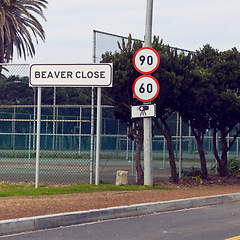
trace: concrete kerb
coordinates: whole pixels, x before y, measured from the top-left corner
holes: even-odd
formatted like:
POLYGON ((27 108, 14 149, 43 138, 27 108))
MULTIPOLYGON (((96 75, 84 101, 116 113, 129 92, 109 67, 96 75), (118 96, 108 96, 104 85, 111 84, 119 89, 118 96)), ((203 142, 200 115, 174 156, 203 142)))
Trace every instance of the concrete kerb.
POLYGON ((113 219, 118 218, 131 217, 155 213, 165 212, 204 206, 220 204, 227 203, 240 202, 240 193, 231 194, 219 195, 204 197, 193 198, 183 199, 171 201, 166 201, 142 204, 137 204, 126 206, 115 207, 85 211, 72 212, 59 214, 47 215, 34 217, 15 219, 6 220, 0 221, 0 236, 5 235, 24 232, 50 228, 55 228, 63 226, 67 226, 79 224, 99 221, 113 219))

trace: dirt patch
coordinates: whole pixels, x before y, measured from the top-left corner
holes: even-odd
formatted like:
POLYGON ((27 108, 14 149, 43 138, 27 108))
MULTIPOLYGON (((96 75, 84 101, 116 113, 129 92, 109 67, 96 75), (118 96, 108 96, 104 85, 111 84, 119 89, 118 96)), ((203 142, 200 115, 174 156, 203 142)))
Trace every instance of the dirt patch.
POLYGON ((0 220, 35 216, 67 212, 78 211, 102 208, 125 205, 163 201, 190 198, 223 194, 236 193, 240 192, 240 178, 236 177, 220 178, 211 174, 208 180, 203 180, 189 177, 187 178, 180 179, 179 184, 174 184, 170 181, 165 180, 165 181, 156 182, 155 184, 161 186, 170 187, 173 189, 151 190, 146 191, 116 192, 88 193, 44 196, 12 197, 0 198, 0 220))
POLYGON ((224 186, 235 185, 240 184, 240 177, 238 176, 231 175, 227 177, 219 177, 218 175, 214 174, 208 174, 208 179, 202 179, 198 176, 194 177, 189 176, 189 177, 180 178, 178 184, 175 184, 168 180, 163 180, 155 183, 155 185, 164 186, 169 186, 185 188, 191 187, 190 188, 196 187, 207 186, 224 186))

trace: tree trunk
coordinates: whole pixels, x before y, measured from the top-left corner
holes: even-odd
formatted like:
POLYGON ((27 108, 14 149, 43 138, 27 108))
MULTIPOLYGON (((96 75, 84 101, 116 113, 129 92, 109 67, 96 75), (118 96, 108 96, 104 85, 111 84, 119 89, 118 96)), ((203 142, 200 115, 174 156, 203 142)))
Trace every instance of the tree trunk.
POLYGON ((221 133, 221 141, 222 153, 221 157, 222 165, 222 176, 228 176, 228 168, 227 164, 228 158, 227 154, 229 150, 230 150, 232 146, 235 142, 240 133, 240 130, 238 129, 236 129, 236 133, 233 135, 233 139, 228 142, 227 140, 227 136, 233 128, 229 128, 228 130, 222 130, 221 133))
POLYGON ((140 130, 137 138, 137 142, 135 154, 135 164, 137 175, 137 184, 139 185, 143 185, 144 183, 144 174, 141 164, 141 153, 143 142, 143 132, 141 131, 140 130))
POLYGON ((221 139, 222 153, 221 157, 222 165, 222 171, 220 176, 222 177, 227 176, 228 176, 227 158, 227 154, 228 150, 226 137, 225 137, 223 133, 221 133, 221 139))
POLYGON ((197 138, 198 148, 199 154, 201 166, 201 177, 202 179, 206 179, 208 178, 208 174, 207 170, 206 161, 205 154, 203 146, 203 139, 200 139, 200 137, 197 138))
POLYGON ((174 183, 178 183, 178 175, 176 167, 174 151, 172 139, 172 136, 171 135, 169 136, 170 135, 166 136, 166 140, 169 154, 169 159, 171 171, 171 176, 174 183))
POLYGON ((162 119, 161 120, 167 130, 167 132, 163 130, 163 128, 159 125, 158 121, 159 120, 155 118, 154 120, 157 128, 164 136, 166 140, 169 154, 169 159, 171 171, 171 176, 174 183, 178 183, 178 177, 175 160, 173 144, 172 140, 171 129, 168 125, 166 121, 162 119))
MULTIPOLYGON (((4 63, 4 47, 2 43, 2 41, 0 41, 0 63, 4 63)), ((0 80, 2 77, 2 65, 0 65, 0 80)))
POLYGON ((214 155, 218 163, 218 171, 220 176, 222 176, 223 172, 223 169, 222 162, 218 154, 217 144, 216 144, 218 140, 216 137, 217 132, 215 128, 213 130, 213 145, 214 155))
POLYGON ((192 132, 194 135, 198 145, 198 150, 200 159, 201 169, 201 177, 202 179, 206 179, 208 178, 208 174, 207 170, 205 154, 203 145, 204 139, 204 131, 199 129, 195 131, 194 125, 192 121, 190 121, 190 125, 192 132))

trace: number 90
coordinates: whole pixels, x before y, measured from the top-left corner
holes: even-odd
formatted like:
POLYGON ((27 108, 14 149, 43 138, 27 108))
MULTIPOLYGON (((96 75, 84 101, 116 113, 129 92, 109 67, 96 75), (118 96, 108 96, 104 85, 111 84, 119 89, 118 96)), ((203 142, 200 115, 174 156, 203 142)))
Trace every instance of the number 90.
MULTIPOLYGON (((149 55, 151 56, 147 56, 147 62, 148 65, 152 65, 153 63, 153 56, 149 55)), ((146 59, 146 57, 143 55, 142 54, 139 58, 139 59, 141 63, 141 65, 143 65, 146 59)))

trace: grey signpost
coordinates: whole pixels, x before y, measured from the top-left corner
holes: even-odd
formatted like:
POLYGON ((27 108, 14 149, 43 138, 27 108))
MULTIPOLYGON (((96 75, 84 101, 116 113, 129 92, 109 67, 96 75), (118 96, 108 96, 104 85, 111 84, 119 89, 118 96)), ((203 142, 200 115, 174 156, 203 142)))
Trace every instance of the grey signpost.
MULTIPOLYGON (((133 85, 133 93, 137 99, 143 102, 143 104, 150 104, 152 100, 156 98, 159 92, 159 85, 157 80, 149 74, 153 72, 158 68, 160 61, 159 55, 155 50, 151 48, 152 30, 152 24, 153 0, 147 0, 146 18, 145 35, 145 46, 141 49, 136 52, 134 56, 133 61, 134 66, 140 73, 149 75, 143 75, 136 79, 133 85)), ((144 185, 153 186, 152 158, 152 118, 149 116, 138 116, 140 117, 144 117, 143 121, 144 141, 144 185)), ((137 109, 145 109, 143 106, 137 109)), ((147 114, 146 110, 143 114, 147 114)), ((134 107, 132 110, 134 113, 134 107)))
MULTIPOLYGON (((144 185, 153 186, 153 182, 152 161, 152 118, 145 118, 143 119, 144 125, 144 185)), ((145 47, 151 47, 152 29, 152 20, 153 4, 153 0, 148 0, 147 3, 146 21, 145 34, 145 47)))

